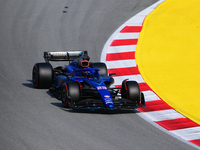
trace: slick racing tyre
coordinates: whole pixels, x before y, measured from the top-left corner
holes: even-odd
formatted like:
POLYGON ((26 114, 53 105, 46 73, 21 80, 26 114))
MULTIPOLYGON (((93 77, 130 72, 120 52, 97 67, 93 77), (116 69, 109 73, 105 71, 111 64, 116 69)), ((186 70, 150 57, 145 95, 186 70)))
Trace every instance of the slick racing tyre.
POLYGON ((144 106, 145 102, 145 98, 143 92, 141 92, 141 104, 143 104, 144 106))
POLYGON ((130 100, 134 102, 139 105, 141 100, 141 94, 139 86, 137 82, 135 81, 130 81, 124 80, 122 83, 122 87, 121 92, 122 98, 125 98, 130 100))
POLYGON ((75 104, 80 101, 81 97, 81 95, 80 86, 78 82, 73 81, 69 81, 65 83, 64 83, 62 87, 61 95, 62 101, 64 107, 71 107, 72 109, 74 108, 74 104, 75 104))
POLYGON ((52 86, 53 78, 53 70, 51 64, 47 63, 38 63, 34 65, 32 73, 32 80, 35 87, 35 88, 44 89, 48 89, 52 86))
POLYGON ((105 63, 99 62, 98 63, 94 63, 90 64, 90 67, 93 68, 98 68, 99 69, 99 73, 100 75, 105 74, 103 75, 108 75, 107 67, 105 63))

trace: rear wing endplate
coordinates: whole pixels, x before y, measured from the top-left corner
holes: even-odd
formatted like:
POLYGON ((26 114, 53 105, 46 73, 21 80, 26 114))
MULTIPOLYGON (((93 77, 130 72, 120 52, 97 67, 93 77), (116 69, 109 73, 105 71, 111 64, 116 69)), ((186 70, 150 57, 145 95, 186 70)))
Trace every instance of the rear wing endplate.
POLYGON ((72 61, 84 55, 84 56, 88 56, 87 51, 64 51, 62 52, 44 52, 44 58, 45 62, 49 63, 49 61, 72 61))

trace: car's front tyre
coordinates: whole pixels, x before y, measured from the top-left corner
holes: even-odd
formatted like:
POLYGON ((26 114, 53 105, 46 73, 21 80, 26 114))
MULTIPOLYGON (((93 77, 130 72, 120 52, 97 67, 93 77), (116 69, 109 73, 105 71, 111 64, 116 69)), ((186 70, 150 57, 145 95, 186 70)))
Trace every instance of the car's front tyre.
POLYGON ((130 81, 124 80, 122 83, 122 87, 121 92, 122 98, 125 98, 130 100, 134 102, 139 105, 141 102, 141 96, 144 96, 140 94, 142 94, 140 91, 140 89, 138 83, 135 81, 130 81))
POLYGON ((81 100, 81 92, 79 83, 75 81, 69 81, 65 83, 64 83, 62 87, 61 96, 62 101, 63 105, 63 107, 71 107, 73 109, 75 104, 81 100))

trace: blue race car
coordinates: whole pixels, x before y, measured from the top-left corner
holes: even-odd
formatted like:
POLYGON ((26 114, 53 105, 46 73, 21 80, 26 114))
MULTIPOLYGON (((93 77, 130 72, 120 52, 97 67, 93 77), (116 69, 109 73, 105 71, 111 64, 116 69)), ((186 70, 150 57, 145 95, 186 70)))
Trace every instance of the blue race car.
POLYGON ((47 63, 36 63, 33 68, 32 74, 32 78, 35 88, 44 89, 49 89, 59 99, 61 99, 64 107, 70 107, 73 109, 105 109, 109 110, 118 109, 129 109, 140 108, 145 106, 145 102, 143 93, 140 90, 138 83, 135 81, 123 80, 121 88, 111 87, 114 82, 114 78, 112 76, 116 74, 108 74, 107 68, 105 64, 101 62, 89 63, 89 57, 86 51, 68 51, 66 52, 44 52, 44 58, 47 63), (65 66, 60 66, 53 68, 49 61, 69 61, 69 65, 65 66))

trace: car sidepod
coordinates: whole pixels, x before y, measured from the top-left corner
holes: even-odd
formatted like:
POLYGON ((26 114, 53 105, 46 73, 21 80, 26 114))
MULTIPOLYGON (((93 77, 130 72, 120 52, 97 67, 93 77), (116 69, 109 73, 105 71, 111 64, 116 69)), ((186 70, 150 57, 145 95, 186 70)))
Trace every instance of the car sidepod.
POLYGON ((62 86, 65 81, 67 81, 68 78, 67 77, 63 75, 60 75, 56 77, 55 80, 55 87, 57 88, 62 86))

